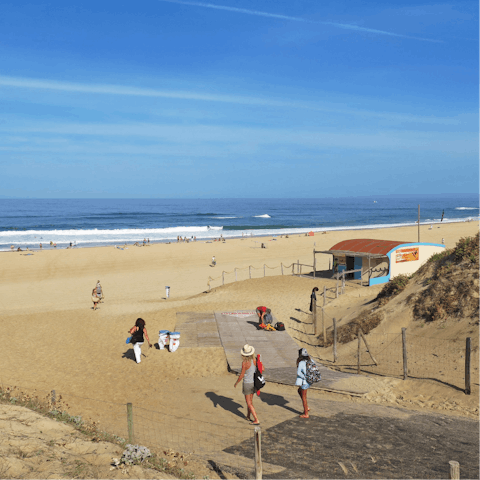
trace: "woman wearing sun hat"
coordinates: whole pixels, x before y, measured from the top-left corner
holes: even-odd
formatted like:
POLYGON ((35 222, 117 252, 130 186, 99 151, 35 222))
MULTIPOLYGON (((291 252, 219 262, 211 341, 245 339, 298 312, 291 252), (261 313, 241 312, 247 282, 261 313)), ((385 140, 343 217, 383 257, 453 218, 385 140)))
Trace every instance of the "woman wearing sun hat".
POLYGON ((309 418, 309 410, 307 400, 307 389, 311 386, 306 380, 306 373, 307 363, 310 359, 307 351, 305 348, 301 348, 298 353, 298 357, 296 362, 297 366, 297 376, 295 385, 298 386, 298 393, 302 401, 304 410, 303 414, 300 415, 301 418, 309 418))
POLYGON ((255 351, 254 347, 247 344, 241 349, 241 354, 243 358, 241 372, 234 386, 235 388, 243 378, 243 388, 242 390, 245 397, 248 412, 247 416, 247 420, 251 421, 251 425, 258 425, 260 424, 253 405, 253 397, 255 392, 254 381, 254 373, 256 368, 255 351), (252 421, 251 414, 253 417, 253 421, 252 421))

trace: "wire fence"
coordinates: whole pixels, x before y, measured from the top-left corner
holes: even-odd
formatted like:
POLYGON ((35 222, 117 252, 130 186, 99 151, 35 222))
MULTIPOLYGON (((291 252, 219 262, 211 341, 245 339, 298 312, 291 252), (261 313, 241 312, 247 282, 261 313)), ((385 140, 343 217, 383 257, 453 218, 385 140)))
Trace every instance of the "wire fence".
POLYGON ((318 345, 332 345, 333 368, 341 368, 345 370, 357 371, 384 376, 403 378, 431 379, 465 391, 469 389, 470 377, 478 378, 479 364, 480 359, 478 347, 471 348, 468 338, 451 339, 434 338, 410 334, 407 329, 403 329, 397 333, 378 333, 372 332, 358 340, 359 325, 350 326, 349 334, 355 341, 349 340, 341 345, 339 338, 344 335, 341 331, 341 327, 336 328, 336 319, 325 313, 322 307, 317 306, 316 319, 317 324, 316 329, 318 345), (325 342, 323 337, 325 331, 325 342))
MULTIPOLYGON (((262 478, 257 469, 259 465, 257 453, 261 450, 263 474, 271 478, 283 478, 294 473, 296 478, 447 478, 449 473, 450 439, 455 443, 458 439, 449 434, 445 436, 446 445, 441 444, 441 450, 432 452, 427 448, 419 449, 406 440, 410 433, 405 430, 404 420, 385 416, 356 415, 311 416, 309 422, 299 422, 297 417, 283 421, 261 432, 260 443, 257 432, 251 427, 238 424, 225 425, 162 413, 134 405, 104 401, 57 391, 23 386, 7 386, 2 383, 0 398, 5 402, 30 406, 35 399, 51 417, 80 426, 83 419, 63 412, 79 412, 98 423, 93 433, 98 431, 110 433, 112 439, 122 446, 129 443, 144 446, 157 455, 160 465, 177 470, 169 470, 182 478, 192 478, 189 469, 199 461, 207 471, 216 470, 221 478, 262 478)), ((478 459, 471 452, 473 442, 469 441, 468 448, 455 451, 454 459, 460 462, 463 478, 478 478, 478 459)), ((374 343, 380 366, 393 349, 401 343, 401 335, 390 334, 374 343)), ((467 440, 468 432, 464 432, 461 441, 467 440)), ((97 434, 96 440, 108 439, 97 434)), ((392 372, 400 371, 397 364, 392 372)), ((441 428, 435 423, 431 428, 441 428)))

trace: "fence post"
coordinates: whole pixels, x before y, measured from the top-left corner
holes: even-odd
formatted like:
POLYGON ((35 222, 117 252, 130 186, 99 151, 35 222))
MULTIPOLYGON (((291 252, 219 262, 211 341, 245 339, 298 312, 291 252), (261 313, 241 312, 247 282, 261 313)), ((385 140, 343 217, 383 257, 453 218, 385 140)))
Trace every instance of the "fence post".
POLYGON ((371 351, 368 344, 364 334, 362 330, 360 330, 361 334, 361 336, 365 344, 367 351, 369 354, 373 362, 378 366, 378 364, 371 351))
POLYGON ((325 319, 324 308, 326 304, 326 286, 324 286, 323 294, 323 298, 322 317, 322 321, 323 341, 325 347, 326 341, 326 336, 325 319))
POLYGON ((237 281, 237 270, 235 267, 234 271, 235 275, 235 281, 237 281))
POLYGON ((300 270, 300 264, 298 259, 297 261, 297 274, 299 274, 300 270))
POLYGON ((471 382, 470 384, 471 377, 470 371, 471 349, 471 338, 467 336, 466 343, 465 364, 465 394, 470 395, 471 393, 471 382))
POLYGON ((249 277, 251 280, 251 266, 249 266, 249 277))
POLYGON ((284 272, 283 274, 283 263, 281 263, 281 274, 283 277, 284 272))
POLYGON ((402 336, 403 356, 403 374, 404 378, 402 379, 406 380, 408 376, 407 355, 406 333, 406 328, 402 328, 402 336))
POLYGON ((317 335, 317 309, 316 300, 313 301, 312 309, 313 317, 314 331, 314 335, 317 335))
POLYGON ((337 273, 336 277, 337 275, 336 290, 336 298, 338 298, 338 286, 339 278, 339 274, 337 271, 337 273))
POLYGON ((264 263, 264 278, 266 275, 266 266, 264 263))
POLYGON ((361 329, 359 329, 357 333, 358 340, 357 353, 357 374, 360 374, 361 372, 360 368, 361 364, 361 333, 360 335, 361 329))
POLYGON ((334 364, 337 360, 337 331, 336 318, 333 318, 333 350, 334 364))
POLYGON ((53 390, 51 392, 51 399, 52 409, 56 409, 56 392, 57 391, 53 390))
MULTIPOLYGON (((315 254, 314 252, 313 271, 313 277, 315 280, 316 272, 316 259, 315 254)), ((315 250, 314 251, 315 253, 315 250)))
POLYGON ((292 264, 292 275, 294 275, 294 268, 295 264, 293 262, 292 264))
POLYGON ((345 271, 343 271, 342 274, 341 292, 342 296, 345 292, 345 271))
POLYGON ((455 480, 460 480, 460 467, 459 462, 455 461, 449 461, 450 469, 450 471, 449 478, 455 480))
POLYGON ((262 470, 261 447, 261 426, 256 426, 254 430, 255 448, 255 480, 262 480, 262 470))
POLYGON ((134 437, 134 431, 133 412, 133 408, 132 403, 127 403, 127 415, 128 435, 128 440, 129 444, 133 445, 135 444, 134 437))

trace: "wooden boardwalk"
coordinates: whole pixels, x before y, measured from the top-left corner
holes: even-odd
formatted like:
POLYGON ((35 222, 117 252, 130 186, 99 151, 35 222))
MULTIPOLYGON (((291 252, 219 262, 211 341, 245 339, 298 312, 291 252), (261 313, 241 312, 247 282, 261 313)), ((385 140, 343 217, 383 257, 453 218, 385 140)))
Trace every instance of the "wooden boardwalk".
MULTIPOLYGON (((176 330, 181 333, 180 348, 205 347, 218 347, 223 346, 230 371, 240 373, 242 360, 240 352, 245 343, 254 346, 257 353, 261 354, 262 363, 265 367, 264 377, 266 381, 288 385, 294 385, 296 378, 296 361, 299 347, 286 331, 266 331, 257 328, 258 318, 254 310, 249 311, 238 311, 207 313, 177 313, 177 319, 176 330)), ((348 381, 348 379, 354 379, 355 375, 332 370, 317 362, 323 379, 311 388, 355 395, 362 395, 369 392, 367 388, 348 381)), ((274 317, 273 324, 277 323, 274 317)))

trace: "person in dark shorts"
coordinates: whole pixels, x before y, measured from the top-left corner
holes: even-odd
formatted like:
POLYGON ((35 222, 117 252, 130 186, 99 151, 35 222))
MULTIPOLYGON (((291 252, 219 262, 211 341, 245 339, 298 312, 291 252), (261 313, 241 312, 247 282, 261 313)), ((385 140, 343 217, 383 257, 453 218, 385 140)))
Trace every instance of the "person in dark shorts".
POLYGON ((306 349, 304 347, 298 351, 298 357, 296 362, 297 366, 297 376, 295 384, 298 388, 298 393, 302 401, 304 410, 303 414, 300 415, 301 418, 309 418, 309 409, 307 401, 307 389, 311 386, 306 380, 306 373, 307 363, 310 359, 310 358, 306 349))
POLYGON ((253 346, 247 344, 241 349, 241 354, 243 358, 241 372, 234 386, 235 388, 243 378, 243 386, 242 391, 245 396, 247 407, 247 420, 251 421, 251 425, 258 425, 260 424, 253 405, 253 397, 255 392, 254 381, 254 374, 256 367, 255 350, 253 346), (253 422, 251 417, 251 416, 253 416, 253 422))

